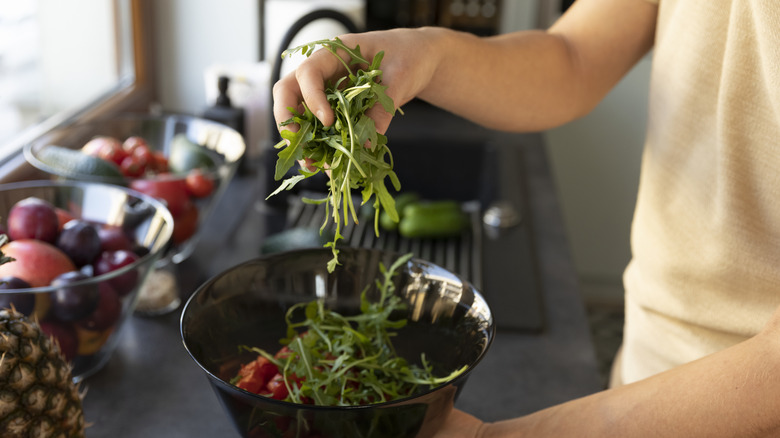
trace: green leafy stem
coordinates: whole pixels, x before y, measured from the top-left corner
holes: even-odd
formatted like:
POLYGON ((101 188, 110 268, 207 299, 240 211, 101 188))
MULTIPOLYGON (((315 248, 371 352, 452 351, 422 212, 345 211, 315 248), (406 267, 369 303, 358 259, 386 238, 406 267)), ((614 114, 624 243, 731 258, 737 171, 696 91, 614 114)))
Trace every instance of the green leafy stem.
POLYGON ((398 218, 394 199, 385 185, 385 178, 389 179, 395 191, 400 191, 400 183, 393 169, 393 159, 385 136, 377 132, 374 121, 366 115, 366 111, 378 103, 390 114, 395 115, 395 106, 381 82, 382 71, 380 67, 384 52, 377 53, 370 62, 360 53, 360 47, 350 48, 338 38, 330 40, 318 40, 284 51, 282 57, 298 52, 307 57, 320 45, 338 58, 348 73, 333 83, 326 84, 325 94, 335 115, 333 126, 324 126, 303 102, 303 112, 290 108, 291 118, 281 123, 280 127, 297 125, 297 131, 281 130, 282 140, 273 147, 279 149, 274 178, 283 182, 268 197, 293 188, 300 181, 322 172, 329 172, 328 190, 324 199, 303 198, 303 202, 315 204, 326 203, 326 216, 321 228, 321 233, 332 220, 335 226, 334 239, 324 245, 332 249, 333 258, 328 264, 328 271, 332 272, 338 264, 338 240, 343 239, 342 226, 348 226, 351 219, 355 223, 359 222, 352 191, 359 190, 361 194, 361 205, 373 201, 375 234, 379 233, 378 219, 383 208, 396 223, 398 218), (299 168, 297 174, 284 179, 290 169, 298 162, 307 158, 312 169, 299 168), (338 53, 341 49, 348 55, 349 63, 338 53))
POLYGON ((396 312, 405 309, 405 305, 395 291, 393 278, 398 269, 410 259, 413 254, 407 254, 398 258, 388 269, 381 262, 379 266, 382 277, 375 280, 379 293, 379 300, 372 301, 367 298, 368 286, 361 294, 360 313, 348 317, 326 308, 322 300, 299 303, 289 308, 286 315, 287 335, 280 343, 289 347, 289 354, 279 357, 260 348, 243 346, 241 348, 264 356, 281 370, 288 390, 288 401, 300 403, 311 399, 316 405, 335 406, 350 406, 394 400, 412 395, 421 387, 432 388, 455 378, 467 369, 465 365, 444 376, 437 377, 433 373, 433 367, 423 353, 420 359, 421 365, 411 364, 396 354, 392 342, 397 330, 408 324, 406 319, 391 319, 396 312), (294 316, 302 309, 306 318, 296 321, 294 316))

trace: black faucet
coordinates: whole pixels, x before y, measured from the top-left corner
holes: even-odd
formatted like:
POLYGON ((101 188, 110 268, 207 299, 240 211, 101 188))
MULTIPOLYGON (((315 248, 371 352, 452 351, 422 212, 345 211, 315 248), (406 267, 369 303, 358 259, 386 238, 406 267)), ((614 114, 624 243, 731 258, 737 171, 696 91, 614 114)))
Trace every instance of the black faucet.
MULTIPOLYGON (((332 9, 318 9, 306 14, 300 18, 287 30, 275 55, 276 59, 274 63, 270 82, 271 88, 280 79, 282 64, 281 54, 288 49, 294 37, 307 25, 315 21, 322 19, 329 19, 337 21, 345 27, 349 33, 353 33, 358 32, 358 27, 350 18, 343 13, 332 9)), ((281 140, 272 112, 271 114, 271 128, 270 132, 274 139, 273 144, 281 140)), ((273 98, 272 93, 270 95, 272 100, 270 108, 273 108, 273 98)))

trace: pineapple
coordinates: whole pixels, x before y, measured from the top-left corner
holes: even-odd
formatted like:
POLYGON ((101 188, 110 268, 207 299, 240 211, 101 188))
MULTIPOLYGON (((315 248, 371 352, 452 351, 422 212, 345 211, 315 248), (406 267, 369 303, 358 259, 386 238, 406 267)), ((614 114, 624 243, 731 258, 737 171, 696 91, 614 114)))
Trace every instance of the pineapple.
POLYGON ((70 367, 62 355, 56 342, 42 331, 37 324, 12 308, 0 310, 0 437, 56 437, 60 438, 83 437, 85 426, 81 397, 77 385, 72 382, 70 367))

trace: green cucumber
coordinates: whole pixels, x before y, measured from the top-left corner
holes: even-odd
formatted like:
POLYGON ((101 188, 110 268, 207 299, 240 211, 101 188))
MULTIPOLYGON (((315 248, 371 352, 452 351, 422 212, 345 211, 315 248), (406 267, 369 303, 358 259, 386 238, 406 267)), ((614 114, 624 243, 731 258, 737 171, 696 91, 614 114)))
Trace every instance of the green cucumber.
POLYGON ((440 213, 462 212, 461 206, 458 202, 450 200, 440 200, 436 201, 427 201, 411 203, 405 206, 402 211, 403 217, 410 217, 420 215, 434 215, 440 213))
POLYGON ((179 133, 171 141, 168 159, 169 166, 172 172, 177 173, 185 173, 197 168, 207 170, 215 168, 217 164, 209 149, 192 141, 185 135, 185 134, 179 133))
POLYGON ((411 204, 404 209, 404 213, 399 225, 398 230, 401 235, 408 238, 440 238, 460 235, 469 222, 468 217, 462 210, 457 202, 451 201, 438 201, 411 204))
MULTIPOLYGON (((395 201, 396 210, 399 215, 399 222, 403 217, 404 208, 409 205, 420 201, 420 196, 414 192, 406 192, 396 196, 395 201)), ((398 222, 395 221, 383 210, 380 214, 379 222, 382 229, 389 231, 394 231, 398 229, 398 222)))
POLYGON ((118 166, 111 162, 89 155, 78 150, 68 148, 54 145, 48 145, 40 150, 35 158, 47 167, 46 171, 68 179, 87 179, 104 181, 110 183, 121 184, 125 184, 125 179, 118 166))

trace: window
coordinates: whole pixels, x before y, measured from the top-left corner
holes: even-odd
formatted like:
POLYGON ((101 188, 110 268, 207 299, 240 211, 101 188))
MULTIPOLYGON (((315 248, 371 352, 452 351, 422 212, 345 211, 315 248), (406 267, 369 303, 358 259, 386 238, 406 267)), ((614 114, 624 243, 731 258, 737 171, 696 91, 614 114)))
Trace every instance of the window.
POLYGON ((24 144, 61 124, 127 110, 146 109, 152 100, 150 43, 147 33, 148 0, 24 0, 0 0, 0 181, 13 180, 12 174, 25 164, 20 152, 24 144))

